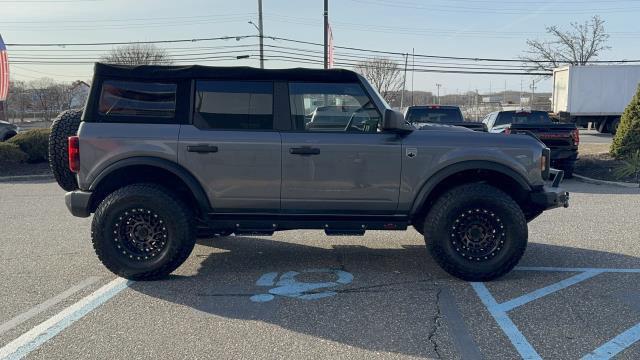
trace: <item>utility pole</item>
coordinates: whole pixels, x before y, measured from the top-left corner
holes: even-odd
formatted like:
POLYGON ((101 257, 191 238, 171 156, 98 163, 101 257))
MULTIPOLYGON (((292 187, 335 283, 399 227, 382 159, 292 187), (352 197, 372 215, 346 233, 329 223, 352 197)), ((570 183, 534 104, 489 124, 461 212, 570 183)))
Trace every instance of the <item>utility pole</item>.
POLYGON ((400 108, 402 109, 404 104, 404 95, 406 87, 407 68, 408 58, 408 54, 405 54, 405 59, 404 74, 402 91, 401 96, 400 104, 400 108))
POLYGON ((412 64, 411 83, 411 104, 413 107, 414 103, 414 84, 415 64, 415 48, 412 48, 412 64))
POLYGON ((443 84, 436 83, 437 91, 437 100, 439 106, 440 104, 440 88, 442 85, 443 84))
POLYGON ((329 26, 328 17, 328 0, 324 0, 324 10, 323 14, 324 20, 324 69, 328 69, 328 30, 329 26))
POLYGON ((534 106, 533 101, 534 103, 535 95, 535 79, 532 79, 531 87, 531 91, 530 106, 533 111, 534 106))
POLYGON ((264 40, 263 21, 263 19, 262 0, 258 0, 258 4, 259 24, 259 42, 260 64, 260 68, 264 70, 264 49, 263 44, 264 40))

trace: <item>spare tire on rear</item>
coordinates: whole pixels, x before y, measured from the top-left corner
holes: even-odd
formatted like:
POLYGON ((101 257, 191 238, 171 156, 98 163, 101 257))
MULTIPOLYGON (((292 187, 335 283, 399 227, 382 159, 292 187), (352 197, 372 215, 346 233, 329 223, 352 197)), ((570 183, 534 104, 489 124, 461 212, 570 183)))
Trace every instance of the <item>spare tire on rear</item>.
POLYGON ((81 116, 84 109, 72 109, 60 113, 53 122, 51 126, 51 131, 49 139, 49 164, 52 172, 57 182, 61 188, 67 191, 72 191, 78 189, 77 180, 75 174, 70 171, 68 161, 68 137, 76 135, 81 121, 81 116))

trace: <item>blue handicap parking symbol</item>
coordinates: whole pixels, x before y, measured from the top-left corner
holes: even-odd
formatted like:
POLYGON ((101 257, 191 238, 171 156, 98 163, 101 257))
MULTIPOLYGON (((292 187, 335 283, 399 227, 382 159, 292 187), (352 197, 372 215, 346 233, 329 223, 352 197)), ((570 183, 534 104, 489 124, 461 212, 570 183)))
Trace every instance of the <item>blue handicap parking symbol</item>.
POLYGON ((313 269, 303 270, 299 272, 295 271, 287 271, 278 277, 279 273, 275 272, 266 273, 257 280, 256 285, 264 287, 271 287, 267 293, 254 295, 250 299, 255 302, 265 302, 272 301, 277 296, 307 300, 316 300, 336 295, 337 293, 331 289, 353 282, 353 274, 342 270, 324 268, 322 269, 313 269), (335 275, 336 279, 332 281, 316 282, 301 282, 296 279, 297 276, 306 273, 323 273, 335 275))

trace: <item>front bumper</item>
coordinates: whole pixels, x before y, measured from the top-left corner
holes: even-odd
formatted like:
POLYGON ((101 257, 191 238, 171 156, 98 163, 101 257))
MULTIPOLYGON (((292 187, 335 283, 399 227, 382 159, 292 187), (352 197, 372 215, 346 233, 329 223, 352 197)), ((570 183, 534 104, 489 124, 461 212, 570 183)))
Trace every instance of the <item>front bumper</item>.
POLYGON ((92 193, 79 190, 74 191, 65 193, 65 203, 67 207, 73 216, 80 217, 89 217, 91 213, 89 207, 92 193))
POLYGON ((531 200, 536 206, 543 210, 554 209, 552 208, 563 207, 567 208, 569 205, 569 193, 561 188, 559 186, 563 179, 565 173, 561 170, 551 169, 550 174, 553 180, 548 184, 542 187, 537 191, 531 193, 531 200))

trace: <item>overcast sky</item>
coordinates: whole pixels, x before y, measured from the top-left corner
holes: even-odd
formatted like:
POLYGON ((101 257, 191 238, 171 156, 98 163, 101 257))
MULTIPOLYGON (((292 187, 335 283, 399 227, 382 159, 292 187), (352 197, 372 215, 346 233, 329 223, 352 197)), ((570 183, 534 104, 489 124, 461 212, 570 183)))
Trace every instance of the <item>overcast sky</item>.
MULTIPOLYGON (((606 21, 605 28, 611 34, 610 45, 612 49, 602 54, 601 59, 640 59, 640 0, 565 0, 561 1, 543 0, 536 1, 520 0, 503 1, 483 0, 423 0, 330 0, 330 13, 335 45, 408 53, 436 55, 493 58, 517 58, 525 48, 526 38, 543 38, 545 25, 567 25, 571 21, 584 21, 597 13, 606 21)), ((179 1, 145 0, 0 0, 0 33, 6 43, 67 43, 165 40, 245 35, 253 35, 257 31, 248 21, 257 21, 257 0, 183 0, 179 1)), ((36 48, 9 47, 13 79, 28 80, 43 76, 61 80, 89 79, 92 68, 90 64, 50 65, 25 62, 46 58, 57 61, 74 58, 84 61, 99 56, 107 47, 36 48)), ((322 0, 263 0, 265 34, 322 44, 322 0)), ((531 76, 478 75, 415 73, 415 90, 435 91, 437 83, 442 84, 441 93, 453 93, 476 89, 483 92, 504 90, 519 90, 522 82, 527 89, 531 76)), ((170 52, 182 54, 191 52, 177 48, 196 48, 228 46, 255 44, 256 39, 167 44, 170 52)), ((206 65, 259 65, 257 56, 252 55, 249 59, 226 61, 194 61, 206 65)), ((320 51, 319 47, 266 40, 266 44, 320 51)), ((266 63, 270 67, 293 67, 301 64, 273 60, 266 63)), ((549 80, 540 83, 537 91, 550 91, 549 80)), ((232 55, 242 55, 242 49, 234 48, 232 55)), ((266 56, 275 55, 272 48, 266 48, 266 56)), ((201 49, 192 52, 215 50, 201 49)), ((408 89, 411 78, 408 74, 408 89)))

